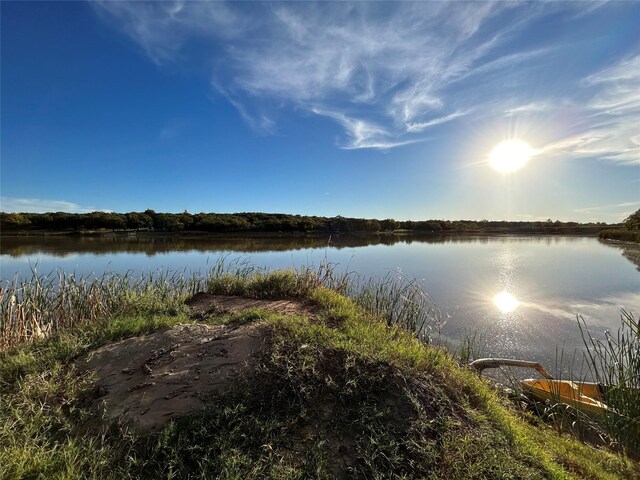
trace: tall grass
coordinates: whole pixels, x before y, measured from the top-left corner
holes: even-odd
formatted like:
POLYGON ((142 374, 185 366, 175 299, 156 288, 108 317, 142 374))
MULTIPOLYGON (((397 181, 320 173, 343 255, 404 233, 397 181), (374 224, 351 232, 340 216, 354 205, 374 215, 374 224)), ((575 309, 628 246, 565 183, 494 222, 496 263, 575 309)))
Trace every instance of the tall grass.
POLYGON ((351 273, 338 271, 337 265, 325 262, 316 267, 303 267, 298 269, 271 271, 241 259, 229 261, 223 256, 206 270, 192 273, 162 271, 139 275, 106 273, 100 276, 83 278, 64 272, 55 272, 44 276, 32 268, 31 277, 15 279, 0 286, 0 351, 11 349, 19 345, 39 340, 75 327, 93 324, 120 315, 143 313, 171 313, 184 307, 185 300, 201 290, 219 294, 242 295, 257 298, 305 298, 312 290, 322 287, 350 296, 368 312, 382 318, 390 325, 399 325, 415 334, 427 343, 442 326, 441 315, 434 302, 415 281, 409 281, 398 275, 389 275, 381 279, 362 279, 351 273))
POLYGON ((615 333, 605 330, 604 339, 599 339, 592 336, 585 320, 582 316, 576 317, 585 349, 576 349, 569 357, 561 346, 556 348, 556 364, 552 370, 556 380, 568 380, 576 382, 595 382, 601 385, 608 410, 604 415, 588 414, 562 402, 559 398, 555 401, 549 400, 542 402, 524 393, 520 384, 521 377, 516 376, 509 370, 500 370, 510 387, 517 405, 524 406, 529 411, 560 432, 568 432, 585 442, 623 451, 632 458, 640 459, 640 322, 632 313, 622 310, 621 325, 615 333))
POLYGON ((621 447, 636 456, 640 456, 640 322, 632 313, 622 310, 621 325, 615 333, 605 332, 604 340, 597 339, 590 335, 584 318, 578 318, 583 341, 586 348, 585 356, 591 374, 596 381, 606 387, 606 401, 611 410, 604 417, 604 424, 609 435, 619 443, 621 447))
POLYGON ((24 343, 35 341, 72 328, 92 323, 124 313, 134 313, 143 306, 146 311, 179 309, 187 297, 201 288, 203 281, 196 275, 188 275, 165 272, 158 272, 135 277, 129 273, 122 275, 107 273, 101 276, 82 278, 62 271, 46 275, 38 274, 34 268, 29 278, 17 278, 0 286, 0 350, 10 349, 24 343))
POLYGON ((316 267, 302 267, 296 270, 281 270, 272 272, 243 262, 226 265, 221 261, 209 272, 206 284, 208 292, 236 295, 244 295, 257 298, 308 297, 310 292, 318 288, 325 288, 342 294, 352 299, 366 312, 384 320, 389 325, 397 325, 414 334, 422 341, 428 344, 439 333, 445 322, 441 313, 434 301, 415 279, 410 280, 397 273, 390 273, 381 278, 363 278, 352 272, 339 270, 336 264, 325 262, 316 267))
POLYGON ((419 339, 425 343, 430 343, 436 336, 440 335, 441 330, 446 321, 434 300, 421 286, 416 279, 408 279, 398 273, 389 273, 382 278, 371 278, 360 281, 356 280, 348 283, 344 293, 353 299, 368 312, 383 318, 390 325, 399 325, 411 332, 415 332, 419 339))
POLYGON ((459 345, 456 347, 452 345, 448 347, 463 364, 469 364, 472 360, 482 358, 487 350, 488 342, 484 333, 477 330, 462 332, 459 345))

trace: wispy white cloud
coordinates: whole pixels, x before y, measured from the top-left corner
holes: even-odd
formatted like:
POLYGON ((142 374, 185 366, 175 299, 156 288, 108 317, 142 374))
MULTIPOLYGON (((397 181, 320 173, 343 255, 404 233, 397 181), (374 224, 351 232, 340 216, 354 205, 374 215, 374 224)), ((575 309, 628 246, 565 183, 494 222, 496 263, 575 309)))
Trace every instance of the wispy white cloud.
POLYGON ((265 114, 261 112, 250 112, 244 103, 240 100, 239 96, 226 89, 218 82, 213 79, 212 84, 217 91, 219 93, 234 107, 244 121, 258 134, 272 134, 276 132, 276 126, 274 121, 265 114))
MULTIPOLYGON (((564 47, 512 42, 528 25, 553 11, 584 11, 584 4, 567 2, 545 2, 529 4, 502 2, 312 3, 253 4, 212 2, 100 2, 97 9, 107 18, 114 20, 156 64, 194 60, 192 56, 205 54, 203 61, 212 68, 212 87, 232 104, 250 127, 261 134, 277 131, 273 112, 284 105, 303 112, 313 112, 332 119, 344 128, 345 138, 338 143, 343 148, 370 148, 387 149, 412 143, 420 132, 482 114, 515 116, 540 112, 558 103, 551 93, 543 99, 509 98, 510 107, 495 108, 498 84, 526 82, 528 69, 548 63, 564 47), (198 41, 198 49, 187 48, 198 41)), ((541 149, 541 153, 595 156, 621 163, 638 163, 639 134, 633 132, 638 111, 638 57, 616 64, 585 79, 576 89, 591 92, 584 112, 587 122, 541 149)))
POLYGON ((588 15, 606 5, 612 1, 610 0, 590 0, 592 1, 582 3, 581 7, 576 13, 574 17, 575 18, 583 17, 588 15))
MULTIPOLYGON (((506 54, 492 60, 484 62, 472 69, 466 70, 457 77, 455 81, 465 80, 470 78, 488 74, 498 74, 505 71, 505 69, 512 69, 525 63, 533 62, 536 58, 546 56, 558 50, 558 47, 546 47, 536 49, 517 52, 516 53, 506 54)), ((489 42, 483 47, 486 51, 502 42, 503 36, 497 36, 489 42)))
POLYGON ((0 211, 7 213, 33 213, 56 212, 79 213, 87 213, 95 211, 103 211, 107 212, 110 210, 100 210, 94 207, 80 205, 72 202, 61 200, 55 200, 32 198, 26 198, 4 197, 0 197, 0 211))
POLYGON ((548 154, 558 154, 581 157, 593 157, 624 164, 640 164, 640 54, 619 61, 608 67, 583 79, 581 87, 593 91, 583 110, 584 122, 578 132, 551 143, 543 148, 542 152, 548 154))
POLYGON ((467 115, 470 111, 456 111, 452 113, 441 117, 435 118, 422 122, 407 123, 407 132, 419 132, 431 127, 449 122, 457 118, 467 115))
POLYGON ((601 210, 622 209, 636 206, 640 206, 640 201, 631 201, 625 202, 615 204, 595 206, 576 209, 575 212, 589 212, 601 210))
POLYGON ((409 5, 392 13, 381 23, 371 12, 373 6, 351 5, 334 6, 330 11, 320 6, 279 6, 273 10, 276 25, 273 32, 251 48, 233 48, 230 61, 234 67, 235 76, 232 82, 236 87, 256 97, 293 101, 298 108, 312 110, 316 104, 328 105, 331 111, 341 114, 330 116, 344 126, 347 137, 353 140, 347 148, 390 148, 412 142, 400 139, 405 133, 417 132, 462 116, 465 112, 443 103, 438 90, 446 84, 446 80, 469 68, 476 57, 486 50, 481 46, 461 52, 457 49, 472 36, 497 6, 487 2, 476 9, 452 9, 442 4, 430 4, 430 8, 417 5, 409 5), (437 26, 446 15, 450 28, 438 31, 437 26), (352 117, 379 118, 376 122, 365 120, 352 121, 352 117))
POLYGON ((246 5, 202 2, 98 2, 99 11, 116 20, 153 61, 159 64, 182 60, 187 45, 195 39, 211 39, 213 74, 212 86, 234 106, 253 129, 271 131, 275 128, 269 116, 247 107, 247 102, 287 102, 297 109, 311 111, 319 104, 336 114, 328 115, 345 128, 346 140, 341 146, 345 148, 391 148, 416 141, 401 137, 463 117, 468 109, 458 107, 443 95, 442 90, 448 82, 475 67, 474 63, 500 43, 500 35, 493 33, 476 38, 488 19, 509 7, 500 2, 467 3, 455 5, 445 3, 369 4, 282 4, 253 6, 251 10, 246 5))
POLYGON ((97 11, 118 19, 122 27, 155 63, 161 65, 175 60, 183 47, 193 35, 202 35, 206 37, 231 39, 243 33, 248 26, 246 20, 226 3, 220 2, 187 2, 183 0, 156 2, 134 2, 98 0, 93 3, 98 7, 97 11))
POLYGON ((383 128, 373 123, 363 120, 349 117, 341 112, 334 112, 313 107, 312 112, 318 115, 331 118, 343 126, 348 137, 349 141, 345 144, 339 146, 344 149, 374 148, 384 150, 411 143, 414 143, 423 140, 417 139, 394 141, 390 133, 383 128))
POLYGON ((504 111, 505 115, 510 116, 521 114, 537 113, 547 111, 553 108, 548 103, 544 102, 529 102, 531 103, 524 104, 509 108, 504 111))

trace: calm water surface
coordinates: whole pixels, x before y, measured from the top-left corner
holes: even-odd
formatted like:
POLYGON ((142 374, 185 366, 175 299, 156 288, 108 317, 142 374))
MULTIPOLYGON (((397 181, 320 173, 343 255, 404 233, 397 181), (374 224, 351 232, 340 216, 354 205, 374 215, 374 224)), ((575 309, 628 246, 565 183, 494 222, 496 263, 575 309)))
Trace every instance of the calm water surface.
POLYGON ((33 265, 40 274, 60 269, 82 275, 132 271, 138 273, 162 270, 203 271, 223 254, 236 258, 247 259, 254 265, 276 268, 318 265, 325 260, 339 265, 337 269, 364 276, 384 276, 390 272, 409 278, 417 278, 448 317, 442 331, 442 339, 455 345, 464 334, 479 332, 484 355, 536 359, 553 368, 556 361, 556 346, 572 353, 581 343, 575 316, 581 314, 596 334, 618 327, 621 307, 640 314, 640 247, 605 244, 594 238, 578 237, 393 237, 334 237, 328 245, 326 238, 290 237, 267 238, 249 237, 183 237, 135 236, 117 238, 58 237, 2 238, 0 246, 0 278, 7 281, 16 275, 29 276, 33 265))

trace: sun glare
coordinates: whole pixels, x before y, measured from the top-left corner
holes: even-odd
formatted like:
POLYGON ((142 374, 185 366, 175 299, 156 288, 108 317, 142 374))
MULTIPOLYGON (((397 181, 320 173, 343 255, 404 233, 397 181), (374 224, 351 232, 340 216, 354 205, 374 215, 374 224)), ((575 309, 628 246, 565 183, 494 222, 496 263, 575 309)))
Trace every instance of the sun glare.
POLYGON ((509 313, 516 309, 520 304, 518 300, 509 293, 505 291, 498 293, 494 298, 494 303, 500 312, 505 313, 509 313))
POLYGON ((510 140, 504 141, 494 147, 489 156, 489 162, 492 168, 497 171, 503 173, 509 173, 517 171, 527 163, 533 152, 529 144, 521 140, 510 140))

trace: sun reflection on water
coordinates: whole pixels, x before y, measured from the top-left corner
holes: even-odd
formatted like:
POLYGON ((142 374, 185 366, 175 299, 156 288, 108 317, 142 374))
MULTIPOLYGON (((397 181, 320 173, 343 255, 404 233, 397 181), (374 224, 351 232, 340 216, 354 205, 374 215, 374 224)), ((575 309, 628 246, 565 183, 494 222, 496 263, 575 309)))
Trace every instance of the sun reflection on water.
POLYGON ((509 313, 515 310, 520 304, 520 303, 513 295, 506 291, 502 291, 495 296, 493 300, 495 305, 501 313, 509 313))

